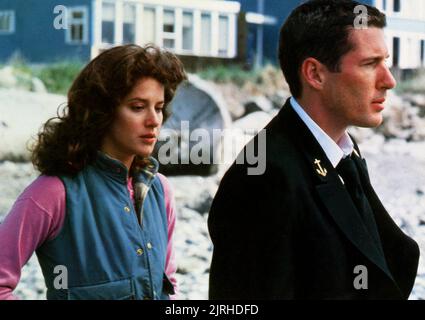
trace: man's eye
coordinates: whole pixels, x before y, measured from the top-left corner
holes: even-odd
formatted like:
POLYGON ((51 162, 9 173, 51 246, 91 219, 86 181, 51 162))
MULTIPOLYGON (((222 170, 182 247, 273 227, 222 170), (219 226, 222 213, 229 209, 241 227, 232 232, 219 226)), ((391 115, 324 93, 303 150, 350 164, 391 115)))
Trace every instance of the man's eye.
POLYGON ((364 64, 366 66, 374 66, 378 64, 378 61, 374 60, 370 61, 369 61, 364 64))

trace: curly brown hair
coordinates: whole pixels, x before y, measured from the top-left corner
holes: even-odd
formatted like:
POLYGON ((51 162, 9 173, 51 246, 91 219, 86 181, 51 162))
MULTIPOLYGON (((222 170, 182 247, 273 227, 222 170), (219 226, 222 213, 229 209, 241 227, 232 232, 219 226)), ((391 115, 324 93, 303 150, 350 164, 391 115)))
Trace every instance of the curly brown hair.
MULTIPOLYGON (((31 149, 32 153, 31 159, 34 166, 44 175, 74 175, 80 171, 87 165, 93 162, 102 142, 114 119, 117 107, 130 92, 138 80, 145 77, 152 77, 164 86, 164 103, 163 116, 164 122, 170 115, 169 104, 173 97, 179 84, 187 78, 181 61, 173 54, 152 45, 140 46, 131 44, 112 48, 103 52, 93 60, 82 70, 74 81, 68 93, 68 102, 62 114, 48 120, 38 134, 38 139, 31 149)), ((131 169, 140 169, 146 164, 145 159, 136 156, 131 169)))

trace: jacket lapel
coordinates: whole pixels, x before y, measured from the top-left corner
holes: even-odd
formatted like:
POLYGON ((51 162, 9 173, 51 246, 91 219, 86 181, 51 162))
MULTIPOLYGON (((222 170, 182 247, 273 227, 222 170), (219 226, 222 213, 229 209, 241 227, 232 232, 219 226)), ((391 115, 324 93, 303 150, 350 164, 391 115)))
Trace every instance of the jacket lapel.
POLYGON ((308 162, 314 177, 315 188, 322 202, 325 206, 329 214, 349 241, 366 257, 377 266, 394 282, 393 278, 385 262, 385 259, 377 247, 374 240, 369 233, 359 215, 359 214, 335 169, 330 162, 322 148, 308 128, 292 108, 288 100, 279 115, 284 123, 285 127, 289 128, 288 133, 292 135, 292 141, 298 144, 300 152, 304 154, 304 158, 308 162))

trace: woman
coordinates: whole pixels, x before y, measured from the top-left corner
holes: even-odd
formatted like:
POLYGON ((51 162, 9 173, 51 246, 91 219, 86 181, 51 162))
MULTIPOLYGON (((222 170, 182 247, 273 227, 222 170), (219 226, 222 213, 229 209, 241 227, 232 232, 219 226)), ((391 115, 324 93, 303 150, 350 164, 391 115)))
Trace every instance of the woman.
POLYGON ((86 66, 77 77, 68 94, 68 106, 63 115, 47 121, 32 151, 32 161, 41 174, 19 197, 0 228, 0 299, 14 299, 12 292, 19 280, 21 269, 35 250, 41 266, 47 288, 47 299, 167 299, 175 293, 176 280, 174 276, 176 269, 173 251, 172 238, 176 219, 169 185, 165 177, 157 172, 158 162, 151 155, 162 124, 169 115, 167 107, 174 95, 177 87, 186 77, 181 62, 172 54, 151 46, 125 45, 106 50, 86 66))

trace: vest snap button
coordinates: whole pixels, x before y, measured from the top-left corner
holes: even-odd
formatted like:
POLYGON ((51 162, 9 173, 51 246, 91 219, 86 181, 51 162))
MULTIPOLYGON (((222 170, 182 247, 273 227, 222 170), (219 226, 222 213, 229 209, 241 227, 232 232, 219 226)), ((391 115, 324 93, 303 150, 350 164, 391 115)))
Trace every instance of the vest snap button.
POLYGON ((137 249, 136 253, 137 251, 137 255, 139 255, 139 256, 143 254, 143 249, 139 248, 140 249, 137 249))
POLYGON ((147 247, 148 249, 152 249, 153 246, 152 245, 149 241, 147 244, 147 247))
POLYGON ((124 209, 126 212, 130 212, 130 208, 127 206, 125 206, 124 209))

